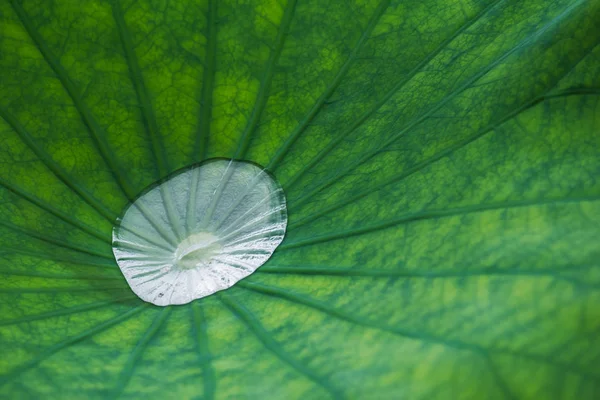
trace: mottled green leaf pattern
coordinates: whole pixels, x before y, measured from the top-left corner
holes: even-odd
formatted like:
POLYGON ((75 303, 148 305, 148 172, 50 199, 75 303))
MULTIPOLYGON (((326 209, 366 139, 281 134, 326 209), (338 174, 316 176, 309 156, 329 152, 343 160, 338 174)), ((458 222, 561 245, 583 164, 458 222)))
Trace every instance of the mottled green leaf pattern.
POLYGON ((76 3, 64 0, 0 0, 0 398, 371 399, 596 399, 600 394, 600 123, 600 2, 593 0, 437 0, 325 1, 109 0, 76 3), (266 264, 232 288, 183 306, 161 308, 143 302, 132 293, 114 261, 110 235, 118 215, 144 188, 182 167, 214 157, 239 158, 263 165, 276 176, 286 192, 289 220, 286 238, 266 264))

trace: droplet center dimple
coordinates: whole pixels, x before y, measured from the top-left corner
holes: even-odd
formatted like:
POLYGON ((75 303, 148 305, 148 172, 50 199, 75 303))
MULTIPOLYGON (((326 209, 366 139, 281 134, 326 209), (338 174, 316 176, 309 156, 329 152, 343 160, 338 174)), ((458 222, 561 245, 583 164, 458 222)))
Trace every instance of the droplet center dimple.
POLYGON ((214 256, 220 252, 222 245, 218 242, 218 238, 214 235, 208 232, 203 232, 191 235, 182 241, 179 245, 174 255, 175 259, 175 263, 179 268, 186 269, 191 269, 209 265, 214 256))

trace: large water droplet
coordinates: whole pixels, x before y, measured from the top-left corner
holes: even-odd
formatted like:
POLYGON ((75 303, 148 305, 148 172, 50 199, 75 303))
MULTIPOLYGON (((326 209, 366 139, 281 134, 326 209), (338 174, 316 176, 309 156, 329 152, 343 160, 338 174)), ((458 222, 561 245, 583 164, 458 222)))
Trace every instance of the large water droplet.
POLYGON ((143 300, 160 306, 184 304, 230 287, 266 262, 283 239, 287 223, 285 196, 280 186, 273 177, 262 168, 253 163, 231 160, 215 159, 182 170, 148 189, 125 209, 124 214, 113 231, 113 251, 119 266, 132 290, 143 300))

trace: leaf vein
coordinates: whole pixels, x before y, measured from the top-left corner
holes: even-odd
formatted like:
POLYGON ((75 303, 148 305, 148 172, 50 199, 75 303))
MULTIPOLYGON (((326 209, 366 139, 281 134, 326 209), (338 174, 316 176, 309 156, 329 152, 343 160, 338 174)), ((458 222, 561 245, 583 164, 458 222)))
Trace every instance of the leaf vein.
POLYGON ((285 351, 278 342, 274 340, 270 334, 263 326, 254 314, 250 312, 247 308, 235 301, 236 300, 220 291, 219 298, 227 308, 245 324, 263 345, 281 360, 303 375, 307 378, 325 389, 331 394, 334 399, 340 399, 345 398, 338 389, 333 388, 329 382, 324 378, 316 374, 285 351))

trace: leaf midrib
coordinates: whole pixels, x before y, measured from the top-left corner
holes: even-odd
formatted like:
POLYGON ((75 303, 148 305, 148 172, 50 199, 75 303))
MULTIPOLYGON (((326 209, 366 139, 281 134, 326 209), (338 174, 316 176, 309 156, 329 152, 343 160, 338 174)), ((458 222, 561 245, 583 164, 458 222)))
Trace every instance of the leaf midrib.
POLYGON ((563 198, 545 198, 529 200, 508 201, 499 203, 479 204, 453 208, 426 210, 418 212, 405 214, 391 219, 387 221, 368 225, 358 228, 332 232, 308 238, 282 244, 277 250, 286 250, 305 246, 374 232, 402 224, 423 220, 448 217, 504 209, 519 208, 533 206, 564 204, 587 202, 592 202, 600 200, 600 195, 590 195, 586 196, 582 196, 563 198))

